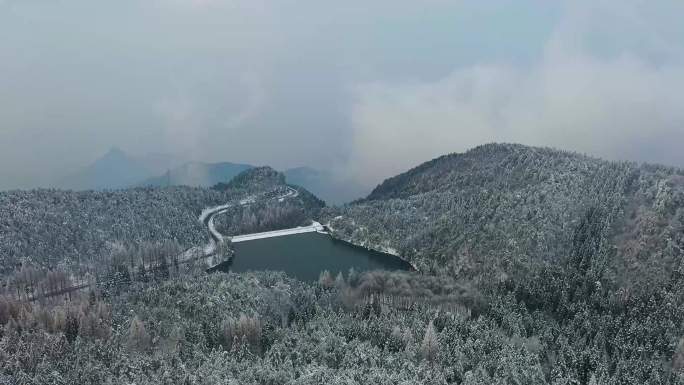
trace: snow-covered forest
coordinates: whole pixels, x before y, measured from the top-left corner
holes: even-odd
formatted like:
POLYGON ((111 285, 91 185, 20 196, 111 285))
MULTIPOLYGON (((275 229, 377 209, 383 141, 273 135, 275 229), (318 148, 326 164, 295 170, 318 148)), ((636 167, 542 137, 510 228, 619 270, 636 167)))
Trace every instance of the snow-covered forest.
MULTIPOLYGON (((209 238, 206 228, 199 218, 200 212, 205 208, 267 194, 285 185, 282 175, 269 168, 254 168, 241 175, 240 184, 219 185, 211 189, 183 187, 148 188, 106 191, 84 191, 40 190, 0 192, 0 271, 4 274, 5 291, 12 289, 29 298, 52 290, 85 283, 123 273, 145 275, 140 269, 162 267, 169 264, 177 264, 183 251, 203 246, 209 238)), ((318 213, 323 203, 301 188, 297 199, 280 202, 266 198, 249 205, 235 205, 227 212, 217 217, 219 230, 225 234, 239 234, 250 231, 263 231, 301 225, 318 213), (250 221, 257 214, 259 220, 250 221)))
POLYGON ((350 272, 336 276, 323 271, 317 283, 301 282, 276 272, 206 274, 203 259, 177 265, 167 256, 207 241, 207 233, 197 218, 202 208, 241 199, 285 182, 279 174, 262 168, 210 190, 181 188, 76 193, 46 190, 2 194, 2 263, 24 264, 17 269, 6 268, 0 306, 0 382, 35 384, 107 383, 150 384, 593 384, 684 384, 684 172, 666 167, 607 162, 572 153, 513 145, 485 145, 464 154, 454 154, 433 160, 381 184, 368 197, 343 207, 322 208, 321 202, 301 189, 299 200, 250 205, 216 218, 217 227, 225 234, 287 227, 312 218, 328 225, 336 237, 381 250, 394 251, 419 267, 420 272, 350 272), (89 264, 108 265, 110 277, 84 289, 43 299, 39 294, 68 286, 75 273, 89 264), (129 261, 140 257, 168 261, 154 269, 134 269, 129 261), (121 243, 114 254, 109 242, 121 243))
POLYGON ((507 280, 514 274, 526 274, 538 266, 562 267, 571 257, 583 258, 587 268, 606 272, 606 278, 630 290, 655 288, 653 282, 666 282, 669 274, 678 268, 684 254, 684 171, 667 167, 603 161, 569 152, 516 145, 491 144, 476 148, 466 153, 443 156, 383 182, 368 197, 341 208, 329 208, 324 211, 322 223, 328 223, 338 237, 379 249, 394 250, 417 265, 422 271, 437 274, 447 273, 455 277, 486 280, 507 280))

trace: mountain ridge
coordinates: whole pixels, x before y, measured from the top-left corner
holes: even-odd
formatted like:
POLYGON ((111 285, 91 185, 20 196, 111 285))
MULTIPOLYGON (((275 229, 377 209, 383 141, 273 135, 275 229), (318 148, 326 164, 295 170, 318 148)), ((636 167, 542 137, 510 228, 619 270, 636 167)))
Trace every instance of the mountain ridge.
POLYGON ((193 161, 188 162, 168 171, 162 175, 154 176, 146 179, 136 184, 137 185, 147 187, 159 187, 179 185, 184 185, 194 187, 209 187, 219 183, 228 181, 240 173, 254 167, 252 165, 229 162, 224 162, 210 163, 193 161))
POLYGON ((148 173, 140 162, 136 160, 117 147, 113 147, 101 157, 79 171, 61 179, 56 183, 57 187, 78 190, 93 190, 119 188, 122 186, 130 185, 145 177, 148 173))
POLYGON ((425 270, 435 273, 450 271, 459 276, 483 279, 503 279, 517 269, 522 275, 533 266, 563 263, 589 249, 582 242, 582 225, 594 229, 586 242, 595 243, 592 268, 600 270, 605 263, 606 277, 615 285, 633 284, 640 290, 649 290, 648 282, 662 282, 684 257, 684 234, 678 230, 684 221, 684 172, 676 168, 655 165, 607 161, 572 152, 513 144, 487 144, 465 152, 438 157, 382 182, 365 198, 343 207, 326 209, 325 216, 336 237, 381 250, 393 250, 425 270))
MULTIPOLYGON (((59 188, 77 190, 102 190, 125 189, 131 187, 158 187, 183 186, 208 188, 220 183, 226 183, 242 172, 258 166, 243 163, 186 161, 165 154, 153 154, 137 157, 132 156, 115 147, 90 164, 77 172, 61 179, 54 186, 59 188)), ((341 179, 328 172, 304 166, 282 170, 289 184, 302 186, 327 202, 334 204, 340 204, 362 197, 368 190, 351 179, 341 179)))

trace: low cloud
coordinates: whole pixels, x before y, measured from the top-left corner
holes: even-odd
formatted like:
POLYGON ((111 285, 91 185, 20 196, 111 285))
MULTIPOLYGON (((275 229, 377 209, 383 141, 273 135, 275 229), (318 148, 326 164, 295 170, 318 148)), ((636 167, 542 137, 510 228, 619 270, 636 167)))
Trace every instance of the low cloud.
POLYGON ((136 155, 168 153, 187 159, 268 164, 281 169, 305 165, 335 172, 343 179, 360 178, 367 187, 436 156, 495 140, 554 146, 610 158, 654 161, 684 166, 677 144, 682 143, 682 78, 684 39, 684 2, 668 0, 508 0, 348 1, 323 3, 315 0, 124 0, 111 2, 23 0, 0 1, 0 189, 39 186, 88 164, 114 146, 136 155))
MULTIPOLYGON (((479 144, 490 142, 513 142, 562 148, 611 159, 659 162, 684 166, 684 155, 679 144, 684 143, 684 73, 678 44, 650 30, 643 36, 651 36, 649 41, 640 40, 638 47, 627 45, 615 53, 595 52, 590 44, 596 40, 591 17, 581 12, 569 12, 546 44, 540 60, 529 67, 495 64, 463 67, 436 81, 362 84, 355 88, 356 101, 353 108, 353 142, 349 165, 351 173, 359 175, 365 183, 373 183, 442 154, 463 151, 479 144)), ((632 34, 653 26, 647 23, 636 23, 633 9, 623 11, 626 16, 617 21, 636 27, 632 34)))

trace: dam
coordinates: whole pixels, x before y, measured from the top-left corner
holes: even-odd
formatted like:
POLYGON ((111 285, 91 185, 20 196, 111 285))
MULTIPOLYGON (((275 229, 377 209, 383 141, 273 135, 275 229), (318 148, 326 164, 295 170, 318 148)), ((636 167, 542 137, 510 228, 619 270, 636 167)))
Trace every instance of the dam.
POLYGON ((257 233, 233 236, 230 239, 232 243, 236 243, 268 238, 279 237, 297 234, 312 233, 310 232, 326 233, 324 226, 319 223, 314 221, 311 225, 293 228, 272 231, 257 233))

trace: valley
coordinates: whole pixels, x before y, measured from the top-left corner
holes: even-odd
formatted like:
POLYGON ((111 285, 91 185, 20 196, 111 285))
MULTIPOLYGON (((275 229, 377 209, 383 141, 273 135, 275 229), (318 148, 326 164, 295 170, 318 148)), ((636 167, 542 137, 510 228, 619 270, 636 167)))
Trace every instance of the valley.
POLYGON ((684 0, 543 1, 538 0, 334 1, 175 0, 98 1, 0 0, 0 385, 684 385, 684 0))
POLYGON ((367 197, 342 206, 328 206, 305 189, 288 184, 285 175, 267 167, 250 169, 211 188, 170 187, 80 192, 53 190, 0 192, 0 257, 3 263, 3 285, 0 291, 0 369, 14 377, 103 383, 106 377, 146 383, 202 383, 230 376, 247 383, 316 383, 333 378, 374 378, 377 383, 395 382, 448 384, 497 383, 585 383, 633 378, 632 383, 646 383, 655 376, 676 382, 684 351, 683 333, 684 182, 682 170, 661 166, 609 162, 568 152, 509 144, 491 144, 434 159, 382 183, 367 197))

